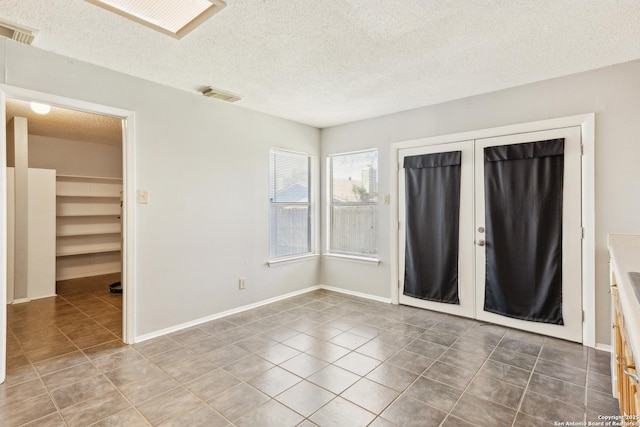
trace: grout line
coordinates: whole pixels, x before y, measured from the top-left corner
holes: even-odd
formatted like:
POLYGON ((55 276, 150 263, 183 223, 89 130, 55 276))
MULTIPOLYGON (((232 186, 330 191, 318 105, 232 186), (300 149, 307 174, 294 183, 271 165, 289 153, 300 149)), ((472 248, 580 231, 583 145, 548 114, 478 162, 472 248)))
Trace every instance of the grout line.
MULTIPOLYGON (((492 351, 486 357, 482 364, 477 370, 473 376, 469 381, 458 398, 454 403, 445 418, 445 420, 450 416, 456 416, 452 414, 454 409, 460 401, 469 388, 474 379, 477 377, 480 371, 490 359, 493 354, 498 348, 498 346, 503 339, 506 333, 506 331, 498 342, 494 345, 492 351)), ((460 336, 453 342, 449 348, 450 348, 463 337, 460 336)), ((473 423, 473 422, 463 419, 463 420, 468 422, 473 423)), ((514 417, 517 416, 517 411, 514 417)), ((477 344, 484 345, 484 344, 477 343, 477 344)))
POLYGON ((515 422, 517 418, 517 416, 521 411, 522 404, 526 395, 529 390, 529 386, 539 360, 540 355, 546 341, 546 337, 541 345, 533 367, 532 368, 526 386, 525 386, 521 397, 519 400, 516 412, 516 416, 511 426, 515 426, 515 422))

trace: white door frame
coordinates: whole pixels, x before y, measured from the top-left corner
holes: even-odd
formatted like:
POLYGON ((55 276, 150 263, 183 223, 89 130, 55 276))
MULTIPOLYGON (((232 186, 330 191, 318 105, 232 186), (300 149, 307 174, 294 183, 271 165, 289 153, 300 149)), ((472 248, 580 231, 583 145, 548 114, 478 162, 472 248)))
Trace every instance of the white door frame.
POLYGON ((582 169, 582 225, 585 230, 585 236, 582 243, 582 305, 585 316, 582 329, 583 345, 595 348, 596 321, 595 300, 595 199, 594 195, 595 183, 594 165, 595 125, 595 113, 579 115, 459 133, 392 143, 390 148, 391 194, 392 205, 390 215, 390 234, 391 274, 390 293, 393 304, 399 304, 399 262, 398 191, 398 162, 399 150, 409 148, 502 136, 576 126, 581 127, 581 141, 583 146, 582 169))
MULTIPOLYGON (((135 297, 135 211, 136 206, 135 187, 135 113, 131 111, 50 94, 7 85, 0 83, 0 117, 6 118, 6 98, 12 98, 39 102, 86 112, 120 118, 123 122, 123 181, 124 203, 122 234, 124 238, 122 276, 124 285, 123 312, 123 342, 128 343, 133 343, 135 339, 136 302, 135 297)), ((6 256, 7 252, 6 241, 7 226, 6 219, 6 126, 2 125, 0 129, 0 237, 0 272, 0 383, 4 381, 6 374, 6 327, 7 323, 6 304, 6 256)))

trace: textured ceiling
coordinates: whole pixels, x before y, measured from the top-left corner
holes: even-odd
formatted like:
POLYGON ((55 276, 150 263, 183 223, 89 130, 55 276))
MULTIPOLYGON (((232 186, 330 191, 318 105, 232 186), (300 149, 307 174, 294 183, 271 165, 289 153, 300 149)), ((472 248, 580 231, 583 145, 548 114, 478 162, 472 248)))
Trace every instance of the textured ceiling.
POLYGON ((31 110, 29 102, 13 99, 8 99, 6 104, 7 122, 16 116, 28 118, 28 134, 85 142, 122 146, 122 123, 120 119, 56 107, 52 107, 50 112, 45 115, 37 114, 31 110))
POLYGON ((238 105, 319 127, 324 127, 437 103, 633 60, 640 58, 640 9, 638 0, 404 0, 388 2, 373 2, 369 0, 228 0, 226 8, 181 40, 174 39, 99 8, 83 0, 0 0, 0 18, 39 29, 33 46, 189 91, 210 85, 244 96, 238 105))

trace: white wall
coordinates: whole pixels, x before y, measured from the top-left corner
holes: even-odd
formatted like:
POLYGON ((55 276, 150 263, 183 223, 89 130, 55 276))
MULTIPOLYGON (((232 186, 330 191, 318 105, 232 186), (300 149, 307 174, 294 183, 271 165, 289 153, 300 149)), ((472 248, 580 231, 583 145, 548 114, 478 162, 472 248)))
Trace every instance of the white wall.
POLYGON ((244 305, 316 285, 319 272, 317 259, 270 268, 266 266, 269 252, 268 203, 268 154, 270 146, 319 154, 319 131, 314 128, 203 97, 199 94, 180 91, 3 39, 0 43, 0 76, 5 84, 119 108, 135 112, 136 150, 136 188, 150 190, 150 205, 136 205, 136 287, 137 337, 244 305), (247 278, 247 289, 239 292, 237 282, 240 276, 247 278))
POLYGON ((122 178, 122 147, 110 145, 61 139, 37 135, 29 135, 29 168, 55 169, 58 174, 122 178))
MULTIPOLYGON (((595 167, 596 203, 596 342, 609 344, 608 252, 606 246, 607 233, 629 233, 640 234, 640 168, 638 164, 640 155, 640 60, 628 63, 427 107, 325 129, 321 133, 321 150, 323 158, 329 154, 371 148, 380 149, 379 194, 390 194, 389 181, 390 143, 400 141, 495 127, 593 112, 596 113, 595 167)), ((372 266, 340 260, 324 259, 321 272, 321 283, 390 298, 390 242, 389 205, 380 205, 380 266, 372 266)))

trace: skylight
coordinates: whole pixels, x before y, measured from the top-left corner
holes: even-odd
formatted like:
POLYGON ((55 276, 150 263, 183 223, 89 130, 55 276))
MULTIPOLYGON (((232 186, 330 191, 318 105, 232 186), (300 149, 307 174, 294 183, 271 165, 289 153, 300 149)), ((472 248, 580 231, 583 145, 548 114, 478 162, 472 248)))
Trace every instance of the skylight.
POLYGON ((179 39, 184 36, 227 5, 223 0, 102 0, 85 0, 91 3, 159 31, 179 39))

